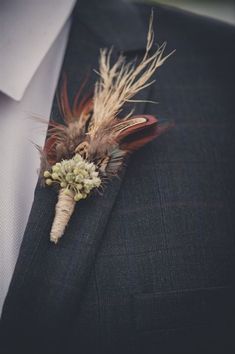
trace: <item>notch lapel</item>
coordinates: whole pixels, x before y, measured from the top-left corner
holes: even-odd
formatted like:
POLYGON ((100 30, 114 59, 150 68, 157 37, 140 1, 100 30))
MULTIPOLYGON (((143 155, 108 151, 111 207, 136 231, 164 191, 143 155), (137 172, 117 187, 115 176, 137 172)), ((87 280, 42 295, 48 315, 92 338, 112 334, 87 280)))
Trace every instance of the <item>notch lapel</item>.
MULTIPOLYGON (((89 275, 110 214, 125 174, 125 169, 119 178, 115 178, 107 185, 102 196, 94 195, 85 200, 78 203, 64 235, 56 246, 49 241, 49 236, 57 200, 57 194, 53 189, 41 187, 38 181, 35 191, 34 200, 13 277, 3 309, 2 320, 2 328, 13 333, 27 332, 33 338, 39 329, 42 339, 48 333, 59 333, 63 332, 78 310, 79 300, 89 275)), ((134 10, 121 6, 118 11, 114 2, 105 9, 105 17, 100 4, 96 10, 97 23, 91 21, 93 17, 89 17, 89 11, 79 1, 74 11, 74 19, 62 71, 67 73, 70 99, 73 98, 87 71, 97 67, 100 47, 114 44, 114 56, 124 51, 128 58, 128 50, 144 49, 146 42, 147 26, 142 25, 134 10), (110 21, 114 8, 116 12, 114 17, 116 24, 121 21, 122 11, 126 12, 126 19, 131 19, 129 24, 130 28, 129 33, 115 32, 115 28, 110 21), (133 23, 138 27, 139 37, 135 30, 131 30, 133 23), (108 41, 105 36, 109 27, 108 41), (132 38, 136 39, 131 46, 132 38)), ((60 121, 56 99, 53 104, 52 119, 60 121)), ((140 94, 138 98, 146 100, 149 94, 149 87, 140 94)), ((136 109, 136 113, 140 114, 144 113, 144 104, 140 103, 136 109)), ((91 88, 97 77, 95 73, 91 73, 90 78, 91 88)), ((105 8, 105 1, 101 2, 105 8)))

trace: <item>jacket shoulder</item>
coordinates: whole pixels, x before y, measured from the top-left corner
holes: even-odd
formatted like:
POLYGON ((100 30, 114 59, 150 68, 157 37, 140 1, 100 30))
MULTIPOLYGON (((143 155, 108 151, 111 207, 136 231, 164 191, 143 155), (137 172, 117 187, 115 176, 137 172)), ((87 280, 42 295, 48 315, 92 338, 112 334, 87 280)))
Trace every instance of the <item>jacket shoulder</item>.
POLYGON ((172 6, 148 3, 148 4, 139 3, 135 3, 136 6, 142 19, 145 23, 149 21, 150 14, 153 9, 154 15, 154 25, 157 30, 157 32, 161 32, 161 28, 165 30, 166 33, 170 32, 175 33, 179 32, 183 34, 182 39, 192 34, 199 39, 207 39, 214 42, 219 46, 222 40, 230 44, 231 45, 234 40, 235 34, 235 26, 219 20, 205 16, 198 15, 185 10, 179 9, 172 6))

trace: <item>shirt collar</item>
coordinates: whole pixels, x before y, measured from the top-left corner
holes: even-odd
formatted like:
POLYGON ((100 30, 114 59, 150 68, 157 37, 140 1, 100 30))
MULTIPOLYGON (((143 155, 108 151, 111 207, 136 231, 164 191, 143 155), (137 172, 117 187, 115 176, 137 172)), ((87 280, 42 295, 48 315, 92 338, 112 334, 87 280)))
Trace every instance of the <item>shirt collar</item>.
POLYGON ((0 19, 0 33, 4 34, 0 39, 0 91, 17 101, 21 100, 28 85, 44 57, 60 32, 63 26, 70 15, 76 0, 20 0, 13 3, 10 1, 4 1, 1 4, 0 19))

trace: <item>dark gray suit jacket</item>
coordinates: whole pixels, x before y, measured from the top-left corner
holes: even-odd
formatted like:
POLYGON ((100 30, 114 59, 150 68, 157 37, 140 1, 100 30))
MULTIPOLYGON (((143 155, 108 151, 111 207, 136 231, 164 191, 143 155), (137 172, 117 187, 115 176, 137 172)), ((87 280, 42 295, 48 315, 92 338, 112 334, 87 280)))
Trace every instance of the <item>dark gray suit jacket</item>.
MULTIPOLYGON (((176 48, 176 52, 156 74, 157 82, 142 92, 139 98, 160 101, 159 105, 138 103, 136 113, 144 113, 175 121, 175 128, 160 138, 150 143, 134 155, 119 179, 114 179, 107 187, 103 196, 93 196, 79 203, 64 236, 57 246, 48 242, 57 195, 53 189, 36 186, 34 201, 14 274, 4 306, 1 324, 1 353, 33 354, 102 353, 134 354, 167 353, 191 354, 232 353, 234 329, 234 224, 232 187, 234 183, 234 115, 235 111, 234 92, 234 27, 162 6, 154 6, 156 44, 168 40, 168 51, 176 48)), ((122 52, 130 59, 143 56, 151 7, 146 5, 129 5, 116 1, 85 1, 79 1, 74 11, 72 28, 62 71, 68 74, 70 99, 73 98, 87 72, 91 70, 90 89, 97 77, 92 71, 98 64, 99 48, 114 46, 114 59, 122 52)), ((55 99, 51 118, 60 121, 60 117, 55 99)))

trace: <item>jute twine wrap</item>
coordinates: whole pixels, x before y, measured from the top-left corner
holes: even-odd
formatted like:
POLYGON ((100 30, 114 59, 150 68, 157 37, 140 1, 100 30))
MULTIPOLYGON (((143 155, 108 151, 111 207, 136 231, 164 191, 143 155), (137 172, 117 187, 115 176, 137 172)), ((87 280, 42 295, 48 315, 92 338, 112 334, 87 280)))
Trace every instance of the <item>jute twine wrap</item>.
POLYGON ((55 217, 53 222, 51 231, 50 236, 50 240, 56 244, 60 238, 61 238, 64 233, 65 228, 68 223, 71 216, 74 210, 76 202, 74 199, 74 193, 75 192, 66 190, 66 193, 64 189, 60 189, 58 196, 58 201, 56 205, 55 212, 55 217))

